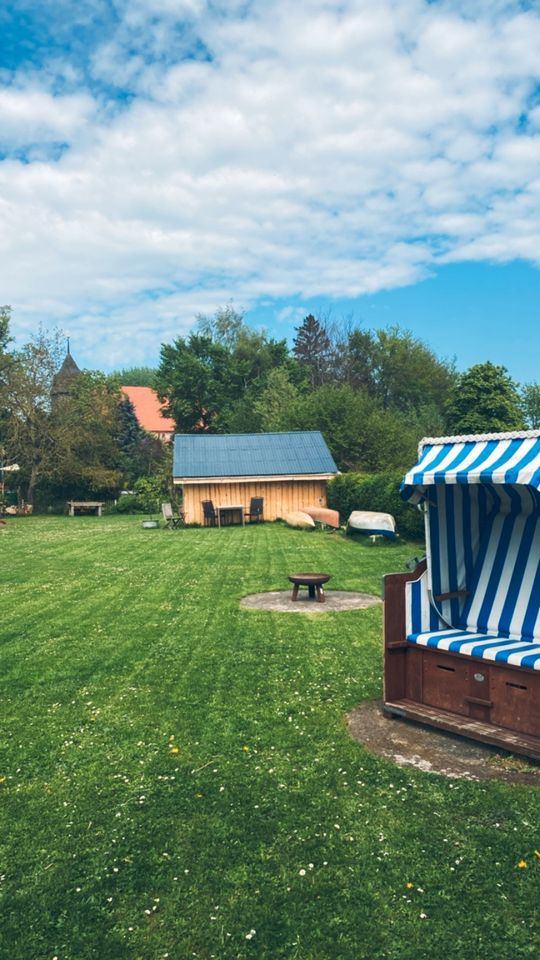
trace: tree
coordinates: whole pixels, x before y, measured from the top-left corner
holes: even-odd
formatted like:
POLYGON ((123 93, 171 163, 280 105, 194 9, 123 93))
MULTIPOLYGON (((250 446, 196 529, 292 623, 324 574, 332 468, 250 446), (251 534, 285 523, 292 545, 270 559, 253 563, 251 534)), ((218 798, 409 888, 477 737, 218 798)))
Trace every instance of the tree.
POLYGON ((196 318, 197 329, 201 336, 208 338, 230 350, 235 348, 241 335, 254 332, 244 324, 243 314, 235 310, 231 303, 225 307, 219 307, 213 317, 202 314, 198 314, 196 318))
POLYGON ((289 359, 286 340, 277 341, 267 338, 266 334, 247 329, 241 333, 233 350, 230 351, 226 374, 227 379, 222 384, 224 398, 219 420, 219 430, 225 432, 253 431, 256 427, 257 414, 255 410, 255 404, 268 384, 268 379, 274 371, 282 368, 286 371, 286 375, 293 383, 296 367, 289 359))
POLYGON ((540 384, 533 382, 534 383, 524 384, 521 391, 522 406, 527 427, 531 429, 540 429, 540 384))
POLYGON ((265 333, 254 331, 244 325, 239 315, 226 310, 218 313, 214 319, 199 318, 198 329, 202 331, 162 346, 160 363, 156 380, 158 395, 181 432, 229 432, 243 428, 239 424, 248 423, 247 430, 252 429, 253 404, 264 388, 270 371, 278 367, 291 365, 286 342, 269 339, 265 333))
POLYGON ((418 439, 416 432, 410 426, 406 417, 396 411, 385 410, 377 400, 354 390, 348 385, 338 386, 327 384, 299 400, 291 411, 290 424, 297 429, 319 429, 323 434, 339 469, 373 472, 394 468, 405 468, 414 460, 418 439))
POLYGON ((6 405, 5 440, 10 456, 18 462, 21 468, 19 479, 26 488, 26 499, 33 505, 36 486, 40 478, 49 475, 54 465, 55 438, 51 420, 51 392, 54 374, 58 368, 62 350, 61 343, 62 338, 59 332, 49 335, 41 328, 30 342, 11 355, 5 378, 4 396, 6 405))
POLYGON ((136 416, 135 409, 130 399, 123 393, 119 402, 118 413, 118 428, 117 441, 121 452, 130 458, 135 455, 136 451, 144 436, 144 431, 140 425, 136 416))
POLYGON ((217 430, 220 411, 227 399, 223 388, 229 356, 227 350, 220 344, 216 344, 207 336, 193 334, 186 340, 178 337, 172 345, 162 345, 161 358, 156 379, 158 395, 164 406, 166 413, 174 419, 179 432, 200 432, 217 430))
POLYGON ((165 457, 164 444, 158 439, 145 431, 138 422, 133 404, 125 394, 121 393, 118 405, 118 429, 116 440, 120 453, 124 484, 131 487, 137 478, 150 476, 160 471, 165 457))
POLYGON ((432 404, 442 411, 450 391, 455 381, 454 365, 440 360, 426 344, 414 337, 412 333, 397 326, 392 326, 375 332, 373 343, 373 370, 374 392, 385 408, 392 408, 408 411, 432 404))
POLYGON ((365 330, 353 325, 351 320, 345 319, 339 323, 335 322, 327 328, 332 344, 326 376, 327 382, 346 383, 353 388, 379 400, 386 409, 400 410, 413 417, 422 410, 421 419, 426 420, 426 411, 431 411, 430 418, 440 422, 448 394, 456 378, 453 363, 440 360, 426 344, 414 337, 411 332, 396 325, 380 330, 365 330))
POLYGON ((510 377, 505 367, 487 363, 472 366, 469 370, 458 376, 455 386, 450 393, 446 408, 447 429, 454 434, 468 434, 520 430, 524 428, 524 419, 517 387, 510 377))
POLYGON ((116 381, 125 386, 145 386, 155 388, 156 369, 148 366, 140 366, 123 369, 113 374, 116 381))
POLYGON ((339 352, 340 361, 343 372, 343 380, 357 390, 362 390, 374 397, 377 392, 376 369, 377 369, 376 344, 375 336, 370 332, 357 329, 351 331, 347 339, 342 343, 339 352))
POLYGON ((11 307, 8 305, 0 305, 0 358, 4 357, 6 353, 8 345, 12 340, 9 330, 11 319, 11 307))
POLYGON ((122 484, 125 462, 119 438, 121 434, 121 413, 123 397, 119 388, 110 378, 99 372, 83 371, 76 380, 69 396, 60 406, 53 408, 50 420, 54 454, 54 462, 49 471, 49 477, 58 494, 68 492, 73 496, 99 495, 103 496, 117 493, 122 484))
POLYGON ((312 389, 323 384, 327 375, 330 362, 331 348, 331 341, 325 326, 313 315, 309 314, 304 320, 300 327, 296 328, 296 336, 293 342, 293 353, 299 364, 305 365, 308 370, 312 389))
POLYGON ((269 372, 265 386, 260 395, 253 403, 253 410, 258 429, 264 432, 277 432, 290 429, 291 423, 291 411, 300 398, 299 390, 291 380, 286 366, 281 366, 273 369, 269 372))
POLYGON ((12 339, 9 332, 11 316, 11 307, 4 305, 0 307, 0 445, 5 444, 7 440, 8 418, 8 398, 7 394, 8 378, 8 370, 13 358, 8 352, 8 346, 12 339))

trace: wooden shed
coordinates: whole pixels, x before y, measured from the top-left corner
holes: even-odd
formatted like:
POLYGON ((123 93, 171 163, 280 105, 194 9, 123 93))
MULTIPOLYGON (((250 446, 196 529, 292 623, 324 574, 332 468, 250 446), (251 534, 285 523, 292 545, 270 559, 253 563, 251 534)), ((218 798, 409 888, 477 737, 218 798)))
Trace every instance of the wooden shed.
POLYGON ((203 523, 203 501, 212 501, 216 509, 233 505, 242 505, 247 513, 252 498, 264 498, 264 520, 274 520, 308 505, 326 505, 326 481, 339 472, 320 431, 255 434, 215 435, 202 434, 176 435, 174 443, 173 482, 183 489, 183 507, 186 523, 203 523))

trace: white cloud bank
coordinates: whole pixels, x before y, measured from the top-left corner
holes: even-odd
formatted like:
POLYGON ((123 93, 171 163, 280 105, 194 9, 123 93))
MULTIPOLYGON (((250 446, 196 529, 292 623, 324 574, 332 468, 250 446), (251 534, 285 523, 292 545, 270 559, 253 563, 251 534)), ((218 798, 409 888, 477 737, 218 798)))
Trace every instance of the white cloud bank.
POLYGON ((511 2, 427 2, 417 0, 345 0, 339 3, 315 0, 212 4, 196 0, 132 0, 116 4, 123 17, 94 49, 76 90, 55 93, 54 73, 78 76, 75 68, 58 59, 40 74, 20 73, 0 90, 0 136, 6 156, 0 166, 0 301, 13 304, 17 331, 24 337, 38 320, 68 326, 90 365, 125 364, 155 357, 159 343, 188 329, 197 313, 231 300, 248 307, 271 297, 351 297, 414 282, 439 263, 464 260, 507 261, 520 256, 540 265, 540 13, 511 2), (121 105, 102 93, 105 83, 130 88, 130 98, 121 105))

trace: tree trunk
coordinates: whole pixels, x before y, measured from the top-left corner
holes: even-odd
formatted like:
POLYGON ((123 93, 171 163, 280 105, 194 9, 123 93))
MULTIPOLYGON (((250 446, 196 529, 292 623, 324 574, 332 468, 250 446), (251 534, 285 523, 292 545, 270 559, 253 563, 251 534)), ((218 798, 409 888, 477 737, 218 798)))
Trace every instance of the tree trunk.
POLYGON ((35 462, 32 463, 30 478, 28 483, 26 500, 33 508, 34 504, 34 493, 37 483, 39 475, 39 464, 35 462))

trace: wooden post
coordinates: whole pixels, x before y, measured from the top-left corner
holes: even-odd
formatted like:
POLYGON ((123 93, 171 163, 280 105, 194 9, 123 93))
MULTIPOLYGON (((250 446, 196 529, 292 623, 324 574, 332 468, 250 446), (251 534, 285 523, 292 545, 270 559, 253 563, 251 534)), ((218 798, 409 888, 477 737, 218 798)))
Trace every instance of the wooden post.
POLYGON ((407 672, 406 668, 408 649, 406 638, 406 621, 405 588, 406 583, 419 579, 426 569, 426 561, 422 560, 413 572, 386 575, 383 579, 384 589, 384 701, 392 701, 406 697, 407 672))

